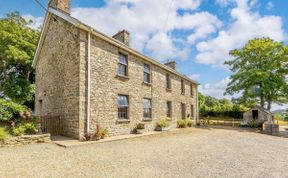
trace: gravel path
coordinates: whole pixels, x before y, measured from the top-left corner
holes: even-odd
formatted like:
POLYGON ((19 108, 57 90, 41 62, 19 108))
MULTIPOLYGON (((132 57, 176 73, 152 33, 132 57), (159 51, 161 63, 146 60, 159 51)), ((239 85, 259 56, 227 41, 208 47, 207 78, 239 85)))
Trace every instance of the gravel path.
POLYGON ((59 147, 53 144, 40 144, 11 148, 4 148, 0 149, 0 177, 94 177, 143 177, 147 178, 154 177, 225 177, 288 177, 288 139, 259 134, 241 130, 233 130, 217 128, 211 129, 193 129, 184 129, 179 131, 119 141, 88 145, 70 148, 65 148, 59 147))

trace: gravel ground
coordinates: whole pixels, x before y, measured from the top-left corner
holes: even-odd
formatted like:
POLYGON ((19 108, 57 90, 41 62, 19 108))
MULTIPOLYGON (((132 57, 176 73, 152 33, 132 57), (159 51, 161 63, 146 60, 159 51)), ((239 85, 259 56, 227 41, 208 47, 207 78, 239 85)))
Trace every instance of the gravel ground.
POLYGON ((203 129, 190 128, 177 131, 126 140, 102 143, 70 148, 65 148, 59 147, 53 144, 40 144, 11 148, 4 148, 0 149, 0 177, 110 177, 143 177, 147 178, 154 177, 226 177, 288 177, 288 139, 284 138, 276 137, 240 130, 217 128, 203 129))

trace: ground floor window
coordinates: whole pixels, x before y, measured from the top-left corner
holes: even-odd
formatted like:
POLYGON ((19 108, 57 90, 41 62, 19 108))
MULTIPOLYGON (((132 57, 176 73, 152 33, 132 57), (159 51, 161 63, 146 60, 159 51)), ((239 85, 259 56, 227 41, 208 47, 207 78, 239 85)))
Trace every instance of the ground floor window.
POLYGON ((172 102, 171 101, 167 101, 166 106, 166 115, 167 117, 172 118, 172 102))
POLYGON ((144 98, 144 108, 143 117, 146 118, 152 118, 152 108, 151 99, 144 98))
POLYGON ((194 105, 191 105, 191 117, 194 118, 194 105))
POLYGON ((181 103, 181 113, 182 119, 185 119, 186 117, 186 107, 184 103, 181 103))
POLYGON ((128 97, 127 95, 119 95, 118 98, 118 118, 121 119, 128 119, 128 110, 129 106, 128 97))

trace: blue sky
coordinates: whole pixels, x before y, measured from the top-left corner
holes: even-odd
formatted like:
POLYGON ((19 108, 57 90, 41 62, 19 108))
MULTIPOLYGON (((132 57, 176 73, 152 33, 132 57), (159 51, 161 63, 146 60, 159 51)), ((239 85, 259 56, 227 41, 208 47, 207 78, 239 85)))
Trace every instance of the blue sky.
MULTIPOLYGON (((288 1, 282 0, 191 0, 86 0, 72 0, 72 15, 80 20, 109 35, 113 35, 119 30, 126 29, 130 32, 131 40, 131 47, 161 62, 169 60, 176 60, 177 64, 177 70, 201 83, 200 90, 205 94, 221 98, 228 82, 230 73, 228 69, 223 65, 223 61, 231 59, 228 54, 229 50, 242 47, 249 39, 256 37, 268 36, 278 41, 284 41, 287 45, 288 19, 288 1)), ((33 28, 39 26, 43 22, 44 11, 35 1, 31 0, 0 0, 0 17, 12 11, 19 11, 25 18, 34 20, 33 28)), ((47 6, 48 0, 39 0, 43 5, 47 6)))

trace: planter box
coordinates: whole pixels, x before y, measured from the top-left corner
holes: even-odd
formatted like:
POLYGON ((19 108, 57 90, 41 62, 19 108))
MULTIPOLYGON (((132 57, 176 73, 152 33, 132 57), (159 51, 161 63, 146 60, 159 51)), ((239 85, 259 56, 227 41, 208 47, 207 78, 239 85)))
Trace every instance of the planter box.
POLYGON ((143 134, 145 131, 145 129, 136 129, 136 134, 143 134))
POLYGON ((155 131, 167 131, 171 128, 167 127, 164 127, 164 128, 157 126, 155 129, 155 131))

